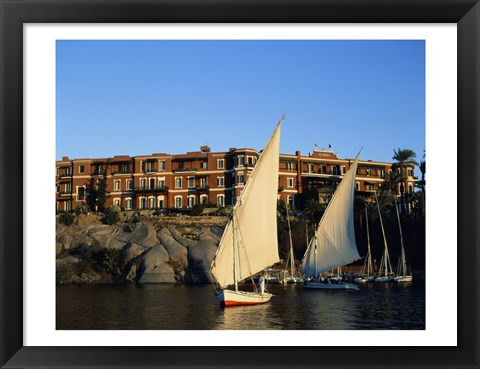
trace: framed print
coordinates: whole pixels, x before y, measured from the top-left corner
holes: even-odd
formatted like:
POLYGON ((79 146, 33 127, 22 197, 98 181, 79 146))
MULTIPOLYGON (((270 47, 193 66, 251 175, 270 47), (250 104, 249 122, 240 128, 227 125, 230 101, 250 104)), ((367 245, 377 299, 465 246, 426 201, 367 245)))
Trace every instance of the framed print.
MULTIPOLYGON (((480 6, 477 1, 328 1, 189 2, 149 1, 46 1, 24 2, 1 0, 1 73, 0 275, 1 279, 0 364, 2 368, 35 367, 172 367, 304 367, 479 368, 479 305, 478 194, 479 52, 480 6), (259 292, 232 295, 225 287, 246 278, 240 262, 253 262, 234 249, 233 270, 223 264, 221 244, 241 236, 240 248, 247 253, 249 240, 237 228, 255 229, 264 244, 277 246, 277 218, 274 225, 248 220, 241 211, 258 216, 268 207, 280 220, 285 209, 285 235, 291 233, 288 209, 296 210, 295 201, 301 202, 300 187, 322 186, 315 196, 326 203, 319 220, 311 210, 312 230, 317 236, 321 225, 334 205, 326 193, 330 186, 336 202, 354 202, 353 196, 339 195, 348 184, 353 191, 374 192, 381 187, 373 176, 386 177, 382 170, 404 178, 391 187, 402 203, 390 206, 390 219, 403 242, 401 216, 411 208, 421 209, 426 229, 426 250, 405 249, 422 265, 425 284, 418 300, 409 300, 409 320, 393 312, 389 320, 354 312, 347 305, 338 323, 328 319, 320 307, 343 303, 328 291, 308 291, 308 286, 333 285, 357 289, 353 281, 361 267, 319 279, 317 248, 309 248, 307 219, 296 231, 307 236, 302 264, 302 284, 288 291, 303 291, 321 302, 304 314, 311 301, 272 286, 267 291, 295 301, 302 314, 284 314, 280 325, 260 308, 256 314, 230 314, 230 324, 214 325, 204 311, 188 302, 201 288, 186 288, 172 297, 169 316, 161 315, 155 302, 158 283, 171 282, 214 281, 217 298, 224 304, 261 304, 266 295, 259 281, 259 292), (217 143, 211 134, 199 152, 174 155, 165 137, 186 137, 186 133, 164 125, 161 136, 152 130, 134 131, 121 125, 123 106, 107 100, 113 89, 100 91, 92 82, 103 81, 123 57, 136 71, 134 75, 118 74, 107 83, 120 90, 136 79, 158 85, 169 82, 169 90, 154 97, 167 106, 172 94, 198 112, 183 129, 199 140, 198 126, 218 128, 199 118, 206 104, 190 93, 188 81, 222 68, 224 64, 245 63, 241 76, 252 94, 256 88, 274 96, 290 110, 307 103, 299 84, 290 85, 290 78, 314 80, 314 68, 328 68, 312 50, 312 46, 331 56, 340 51, 347 62, 329 83, 333 87, 319 95, 327 102, 334 95, 343 96, 344 109, 339 105, 329 118, 333 124, 346 124, 338 118, 342 109, 351 111, 350 120, 356 120, 372 101, 351 105, 352 97, 362 95, 379 80, 387 81, 375 95, 390 120, 378 125, 365 119, 362 130, 378 134, 378 147, 393 133, 405 132, 412 122, 401 121, 393 104, 385 103, 384 96, 403 89, 404 110, 419 110, 423 130, 406 132, 419 135, 425 147, 414 148, 420 160, 422 148, 429 161, 427 207, 414 204, 414 186, 424 191, 425 180, 403 172, 407 167, 381 167, 382 160, 354 161, 357 150, 344 159, 332 150, 315 148, 306 156, 290 146, 287 154, 276 153, 280 129, 259 130, 231 118, 235 115, 261 114, 268 100, 245 106, 241 113, 230 101, 243 99, 232 69, 225 69, 222 83, 207 91, 216 101, 208 114, 232 120, 217 146, 246 132, 259 151, 228 146, 215 153, 209 149, 217 143), (118 254, 108 252, 91 233, 58 235, 54 221, 41 219, 54 212, 66 227, 73 209, 85 220, 92 210, 104 213, 96 231, 99 239, 116 242, 124 236, 129 240, 117 248, 135 255, 119 267, 118 254), (203 238, 187 223, 179 237, 172 228, 155 229, 152 235, 144 217, 186 218, 201 204, 205 215, 210 202, 212 211, 224 214, 226 222, 203 238), (89 300, 80 299, 79 291, 59 284, 91 281, 144 283, 127 298, 131 302, 154 294, 152 305, 139 305, 134 314, 125 307, 125 296, 106 287, 89 300), (170 71, 160 79, 125 55, 137 55, 145 66, 152 54, 144 52, 154 44, 164 48, 170 64, 152 58, 151 64, 170 71), (103 152, 97 148, 126 137, 155 154, 143 156, 138 152, 103 152), (255 83, 267 74, 276 90, 283 86, 268 73, 284 61, 297 73, 278 75, 286 89, 297 86, 299 91, 277 91, 255 83), (205 270, 203 255, 173 258, 185 248, 214 239, 220 247, 204 246, 212 255, 205 270), (83 124, 107 105, 124 136, 114 136, 115 127, 96 121, 91 127, 83 124), (88 98, 65 120, 63 90, 79 101, 81 90, 88 98), (70 153, 79 141, 100 153, 70 153), (361 71, 363 88, 356 90, 347 81, 356 79, 353 70, 361 71), (164 262, 170 272, 164 275, 155 270, 166 253, 171 258, 164 262), (107 225, 122 222, 114 239, 107 233, 107 225), (260 187, 279 189, 271 197, 254 192, 260 187), (103 313, 100 305, 114 300, 115 308, 103 313), (280 156, 280 173, 266 166, 276 160, 280 156), (407 78, 417 79, 418 90, 404 84, 407 78), (310 182, 294 181, 305 173, 310 174, 310 182), (83 67, 88 64, 104 71, 97 74, 83 67), (344 178, 333 184, 325 181, 326 176, 344 178), (65 245, 79 239, 85 240, 69 250, 65 245), (79 263, 74 273, 62 263, 79 263), (387 46, 388 53, 375 53, 378 45, 387 46), (201 173, 211 169, 215 184, 201 173), (109 198, 102 195, 102 185, 111 188, 109 198), (48 242, 56 237, 56 256, 48 242), (218 94, 217 87, 222 85, 228 93, 218 94), (84 182, 64 181, 75 176, 84 182), (242 196, 240 188, 248 188, 248 195, 242 196), (71 131, 62 131, 67 120, 71 131), (266 58, 279 54, 284 60, 266 58), (357 51, 349 54, 345 44, 357 51), (408 62, 413 54, 417 64, 408 62)), ((122 104, 148 112, 155 91, 131 86, 122 104)), ((290 113, 283 110, 276 118, 287 135, 316 140, 316 126, 302 126, 300 119, 284 129, 290 113)), ((394 293, 383 304, 407 306, 394 293)), ((377 230, 384 230, 378 198, 374 200, 378 209, 377 230)), ((340 139, 323 127, 321 140, 340 139)), ((254 278, 263 269, 271 273, 279 270, 255 265, 254 278)), ((353 235, 366 249, 367 237, 353 235)), ((269 263, 279 259, 264 251, 269 263)), ((355 291, 342 295, 352 302, 355 291)), ((412 278, 406 270, 396 278, 412 278)), ((404 152, 400 148, 393 153, 399 159, 404 152)), ((330 234, 324 245, 336 242, 330 234)), ((122 150, 131 151, 133 146, 118 146, 122 150)), ((147 114, 126 119, 147 119, 147 114)), ((201 83, 206 86, 214 82, 206 78, 201 83)), ((379 271, 386 265, 383 253, 379 271)), ((419 227, 414 236, 423 238, 419 227)), ((325 270, 338 266, 332 261, 325 270)), ((346 225, 342 235, 352 231, 346 225)), ((261 258, 255 249, 255 262, 261 258)))

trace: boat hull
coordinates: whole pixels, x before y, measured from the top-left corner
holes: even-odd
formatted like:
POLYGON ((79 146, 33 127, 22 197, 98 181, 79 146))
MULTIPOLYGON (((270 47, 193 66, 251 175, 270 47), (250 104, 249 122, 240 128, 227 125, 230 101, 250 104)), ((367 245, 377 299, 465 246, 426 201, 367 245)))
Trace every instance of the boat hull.
POLYGON ((357 290, 360 288, 359 287, 353 284, 344 282, 332 283, 327 283, 320 281, 307 281, 309 282, 305 282, 304 287, 310 289, 315 289, 336 290, 357 290))
POLYGON ((304 283, 304 282, 303 278, 297 277, 287 277, 283 279, 281 283, 285 284, 286 283, 290 284, 291 283, 304 283))
POLYGON ((269 302, 273 295, 268 293, 263 293, 241 291, 223 290, 217 294, 217 298, 222 305, 227 306, 255 305, 262 304, 269 302))
POLYGON ((376 277, 374 281, 377 283, 384 283, 393 282, 395 281, 394 277, 376 277))
POLYGON ((394 278, 397 283, 411 283, 413 281, 413 277, 411 276, 399 276, 394 278))
POLYGON ((355 278, 354 281, 355 283, 359 283, 359 284, 363 283, 367 283, 374 282, 374 277, 361 277, 359 278, 355 278))

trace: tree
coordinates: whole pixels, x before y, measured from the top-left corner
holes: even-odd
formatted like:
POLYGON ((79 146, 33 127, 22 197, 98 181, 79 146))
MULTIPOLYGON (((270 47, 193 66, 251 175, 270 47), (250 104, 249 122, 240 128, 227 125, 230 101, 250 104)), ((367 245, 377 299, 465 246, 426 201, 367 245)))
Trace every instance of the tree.
POLYGON ((405 213, 405 200, 404 202, 405 183, 406 177, 405 172, 405 168, 409 166, 419 165, 415 160, 416 156, 415 152, 409 149, 402 149, 398 148, 398 150, 394 150, 393 160, 396 160, 397 163, 394 164, 394 169, 399 167, 402 177, 402 181, 400 186, 401 202, 401 209, 402 213, 405 213))

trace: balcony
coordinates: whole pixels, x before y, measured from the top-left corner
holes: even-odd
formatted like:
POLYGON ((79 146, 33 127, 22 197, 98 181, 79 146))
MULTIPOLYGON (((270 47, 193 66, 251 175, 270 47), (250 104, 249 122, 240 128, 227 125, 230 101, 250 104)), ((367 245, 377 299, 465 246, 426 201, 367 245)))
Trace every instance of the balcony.
POLYGON ((165 186, 163 187, 155 186, 157 187, 136 187, 134 188, 134 192, 139 193, 153 193, 151 192, 160 193, 167 193, 169 189, 169 188, 165 186))
POLYGON ((176 168, 178 169, 173 169, 173 173, 188 172, 186 173, 195 172, 197 171, 197 168, 176 168))

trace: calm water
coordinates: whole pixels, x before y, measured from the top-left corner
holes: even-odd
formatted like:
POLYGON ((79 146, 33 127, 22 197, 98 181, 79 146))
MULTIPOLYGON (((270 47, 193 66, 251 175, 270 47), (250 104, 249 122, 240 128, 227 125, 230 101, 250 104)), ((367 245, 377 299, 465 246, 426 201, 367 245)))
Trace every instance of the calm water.
POLYGON ((80 329, 84 330, 103 329, 170 330, 249 329, 337 329, 345 330, 358 329, 425 329, 425 293, 423 280, 417 280, 411 285, 404 286, 396 284, 360 286, 360 291, 329 291, 304 289, 302 285, 269 285, 268 290, 275 295, 269 303, 262 305, 239 307, 221 308, 213 293, 213 287, 209 285, 161 285, 157 284, 137 285, 57 285, 56 318, 57 329, 80 329))

